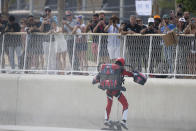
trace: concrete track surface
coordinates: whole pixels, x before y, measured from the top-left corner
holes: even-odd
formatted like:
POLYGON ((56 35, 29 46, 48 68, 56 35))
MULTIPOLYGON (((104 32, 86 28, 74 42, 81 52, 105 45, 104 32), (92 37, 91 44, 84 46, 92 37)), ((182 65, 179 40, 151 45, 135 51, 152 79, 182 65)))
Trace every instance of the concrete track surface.
MULTIPOLYGON (((6 75, 0 75, 0 126, 0 131, 8 130, 23 131, 40 131, 39 127, 61 127, 62 130, 67 131, 100 130, 103 126, 104 117, 106 102, 106 97, 105 92, 97 88, 97 85, 92 85, 91 83, 93 76, 72 76, 70 75, 66 76, 44 75, 14 75, 8 74, 6 75), (24 129, 24 126, 33 126, 34 128, 24 129), (12 129, 6 125, 15 125, 12 129), (19 126, 23 126, 19 130, 19 126)), ((159 79, 149 78, 145 86, 141 86, 133 82, 133 78, 126 78, 125 85, 127 89, 124 93, 127 98, 129 105, 128 123, 129 131, 196 131, 196 80, 172 79, 159 79)), ((115 98, 114 99, 111 115, 111 120, 121 120, 122 108, 115 98)), ((49 130, 55 129, 58 131, 57 128, 45 128, 49 130)), ((46 131, 42 128, 40 129, 46 131)))

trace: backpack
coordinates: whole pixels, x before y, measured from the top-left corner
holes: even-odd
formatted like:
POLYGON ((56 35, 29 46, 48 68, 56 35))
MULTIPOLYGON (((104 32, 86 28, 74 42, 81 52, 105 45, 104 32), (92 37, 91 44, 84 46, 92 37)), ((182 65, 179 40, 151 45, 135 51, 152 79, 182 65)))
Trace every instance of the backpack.
POLYGON ((121 66, 120 66, 116 64, 102 64, 101 67, 99 75, 100 75, 100 85, 98 87, 101 89, 106 90, 104 89, 111 90, 121 90, 123 89, 122 84, 123 80, 123 76, 121 74, 122 69, 121 66))

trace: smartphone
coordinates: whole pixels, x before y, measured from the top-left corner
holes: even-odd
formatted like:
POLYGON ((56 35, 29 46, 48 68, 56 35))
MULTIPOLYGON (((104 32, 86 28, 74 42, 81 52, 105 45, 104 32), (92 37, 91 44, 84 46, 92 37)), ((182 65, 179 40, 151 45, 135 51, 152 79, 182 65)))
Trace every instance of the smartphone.
POLYGON ((80 23, 78 22, 75 24, 78 26, 80 26, 80 23))
POLYGON ((105 20, 102 18, 100 18, 100 20, 105 20))

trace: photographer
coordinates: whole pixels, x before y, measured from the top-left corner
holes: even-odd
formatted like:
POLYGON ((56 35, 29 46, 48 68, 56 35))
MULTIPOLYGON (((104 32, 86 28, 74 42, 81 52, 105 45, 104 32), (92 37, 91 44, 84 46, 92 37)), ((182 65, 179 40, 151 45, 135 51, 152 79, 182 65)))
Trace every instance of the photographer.
MULTIPOLYGON (((157 65, 161 62, 160 59, 161 61, 160 55, 161 57, 161 51, 162 47, 161 47, 159 42, 157 42, 157 40, 158 38, 152 40, 152 47, 151 56, 153 56, 153 58, 151 60, 150 69, 150 73, 153 73, 154 72, 154 68, 157 68, 157 65)), ((147 28, 144 29, 139 33, 144 34, 154 34, 158 33, 158 31, 155 27, 155 22, 154 18, 148 18, 148 24, 147 28)), ((143 55, 142 55, 145 66, 146 71, 147 69, 147 64, 149 53, 149 47, 150 45, 146 43, 150 43, 150 41, 149 36, 145 41, 142 47, 142 51, 143 55)))
POLYGON ((92 18, 91 19, 88 23, 85 30, 86 33, 90 31, 93 33, 93 30, 97 24, 99 20, 99 15, 97 14, 93 14, 92 18))
MULTIPOLYGON (((115 59, 120 57, 120 38, 118 36, 112 35, 110 36, 108 36, 108 43, 107 47, 110 59, 112 60, 116 60, 115 59)), ((119 18, 118 17, 114 15, 114 16, 111 17, 109 21, 109 23, 104 29, 105 32, 112 33, 119 33, 120 26, 119 22, 119 18)))
POLYGON ((32 67, 38 69, 40 62, 41 64, 42 69, 43 67, 43 61, 44 63, 43 56, 43 48, 41 38, 42 40, 42 36, 39 36, 41 35, 34 33, 36 32, 40 32, 39 28, 40 24, 37 22, 35 20, 34 16, 31 15, 27 17, 27 27, 25 29, 28 34, 27 52, 27 58, 26 69, 30 69, 32 67))
MULTIPOLYGON (((69 35, 66 35, 67 47, 67 49, 69 57, 69 62, 72 67, 73 50, 74 42, 74 36, 72 35, 71 34, 73 30, 74 26, 78 25, 77 24, 76 20, 74 18, 73 20, 73 15, 71 11, 68 10, 66 11, 65 12, 64 20, 62 22, 63 27, 62 28, 63 33, 67 33, 69 35)), ((79 70, 79 60, 77 56, 73 57, 75 58, 73 64, 73 69, 75 70, 79 70)))
POLYGON ((187 34, 195 34, 196 32, 196 18, 192 18, 191 21, 184 30, 184 33, 187 34))
POLYGON ((93 33, 105 33, 104 29, 108 23, 106 23, 105 19, 105 15, 102 11, 99 15, 99 21, 93 30, 93 33))
POLYGON ((51 25, 52 21, 56 21, 54 22, 59 23, 57 21, 57 17, 56 16, 52 16, 52 15, 51 11, 52 12, 51 8, 47 6, 47 7, 44 8, 45 13, 44 14, 40 19, 41 24, 42 23, 40 27, 40 31, 42 32, 46 32, 45 33, 50 31, 51 27, 51 25))
MULTIPOLYGON (((100 62, 107 62, 108 60, 108 54, 109 56, 107 49, 107 41, 106 43, 107 36, 101 36, 100 49, 100 50, 98 54, 99 54, 100 62)), ((107 25, 108 24, 105 20, 105 15, 102 11, 99 15, 99 21, 93 30, 93 33, 106 33, 104 30, 104 29, 107 25)))
MULTIPOLYGON (((22 53, 21 35, 11 34, 6 34, 5 37, 5 51, 8 52, 9 55, 8 56, 11 68, 14 69, 15 69, 15 51, 18 59, 18 65, 20 65, 21 55, 22 55, 21 51, 22 53)), ((20 26, 19 24, 15 22, 15 17, 12 15, 11 14, 8 18, 8 24, 6 25, 5 32, 20 32, 20 26)))
MULTIPOLYGON (((50 29, 51 31, 52 26, 52 24, 51 26, 52 22, 54 22, 58 23, 57 18, 56 16, 52 16, 52 11, 50 7, 46 6, 44 9, 44 14, 40 19, 41 24, 40 29, 39 27, 40 32, 47 33, 49 33, 50 29)), ((44 59, 40 61, 41 63, 42 68, 43 70, 44 62, 44 61, 48 61, 48 57, 46 56, 50 53, 48 52, 50 43, 49 44, 50 40, 50 35, 46 34, 48 35, 46 35, 42 34, 44 35, 39 35, 39 36, 41 40, 39 42, 41 43, 40 46, 43 46, 43 52, 42 49, 40 53, 43 54, 44 54, 44 58, 41 59, 44 59)), ((43 55, 42 56, 43 58, 43 55)))
POLYGON ((148 27, 143 29, 142 29, 140 33, 143 34, 153 34, 158 33, 158 29, 157 31, 155 27, 154 29, 155 24, 154 26, 154 18, 149 18, 148 21, 148 27))
MULTIPOLYGON (((93 33, 93 30, 97 24, 99 20, 99 14, 96 13, 95 15, 94 13, 90 21, 88 21, 88 23, 86 27, 85 31, 87 34, 90 30, 91 33, 93 33)), ((93 34, 92 39, 91 49, 94 61, 96 61, 98 52, 98 48, 99 38, 98 39, 99 36, 94 35, 93 34)))

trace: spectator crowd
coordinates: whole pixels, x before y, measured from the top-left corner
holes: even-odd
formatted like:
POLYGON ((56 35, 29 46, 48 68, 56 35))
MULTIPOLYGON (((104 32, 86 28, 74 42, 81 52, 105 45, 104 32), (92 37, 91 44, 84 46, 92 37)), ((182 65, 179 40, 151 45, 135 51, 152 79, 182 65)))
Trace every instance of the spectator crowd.
MULTIPOLYGON (((13 15, 7 16, 0 16, 0 54, 2 54, 2 50, 8 57, 9 63, 12 69, 15 69, 15 53, 17 57, 17 64, 19 69, 31 69, 33 68, 38 69, 39 67, 44 68, 44 64, 49 64, 48 68, 53 69, 64 70, 66 67, 66 55, 68 55, 70 65, 72 66, 74 70, 88 70, 84 68, 88 67, 88 61, 86 53, 88 49, 87 38, 80 33, 120 33, 121 35, 134 34, 166 34, 170 31, 174 30, 176 32, 180 34, 196 34, 196 17, 191 17, 189 12, 187 11, 184 12, 180 11, 175 14, 175 12, 171 11, 167 14, 165 14, 161 17, 160 15, 156 15, 149 18, 147 24, 143 24, 143 20, 139 17, 132 15, 130 17, 129 22, 120 22, 119 16, 113 15, 107 21, 105 14, 102 12, 98 14, 93 14, 90 20, 84 23, 84 18, 81 14, 75 18, 73 13, 70 11, 65 11, 64 16, 62 21, 58 21, 56 16, 52 15, 52 11, 50 7, 44 7, 44 14, 38 21, 33 15, 29 15, 28 17, 20 19, 20 23, 17 23, 13 15), (24 35, 6 35, 4 39, 4 46, 2 46, 3 34, 6 32, 27 32, 28 36, 24 35), (74 41, 75 40, 76 45, 75 47, 76 53, 73 60, 72 59, 73 55, 74 41), (69 35, 62 35, 55 35, 55 33, 66 33, 69 35), (55 58, 52 58, 51 52, 55 52, 55 58), (50 50, 46 50, 50 45, 50 43, 53 43, 50 50), (41 32, 41 35, 35 35, 34 31, 35 32, 41 32), (44 35, 43 33, 49 34, 52 33, 52 38, 48 35, 44 35), (74 40, 73 34, 78 34, 74 40), (26 63, 24 63, 24 57, 26 57, 26 63), (47 62, 45 57, 49 58, 47 62), (55 67, 52 67, 52 64, 55 64, 55 67), (26 53, 24 52, 26 47, 26 53)), ((91 49, 93 54, 95 54, 92 59, 96 60, 96 56, 98 52, 100 58, 102 62, 115 59, 121 56, 121 51, 120 53, 121 45, 120 46, 121 41, 120 37, 115 35, 107 36, 102 36, 100 40, 98 35, 94 35, 92 39, 91 49), (98 45, 99 41, 101 44, 98 50, 98 45)), ((4 57, 1 57, 1 68, 4 68, 5 61, 4 57)), ((128 48, 130 52, 132 52, 131 48, 129 44, 126 48, 128 48)), ((196 48, 191 51, 195 54, 196 48)), ((195 43, 192 44, 195 46, 195 43)))

